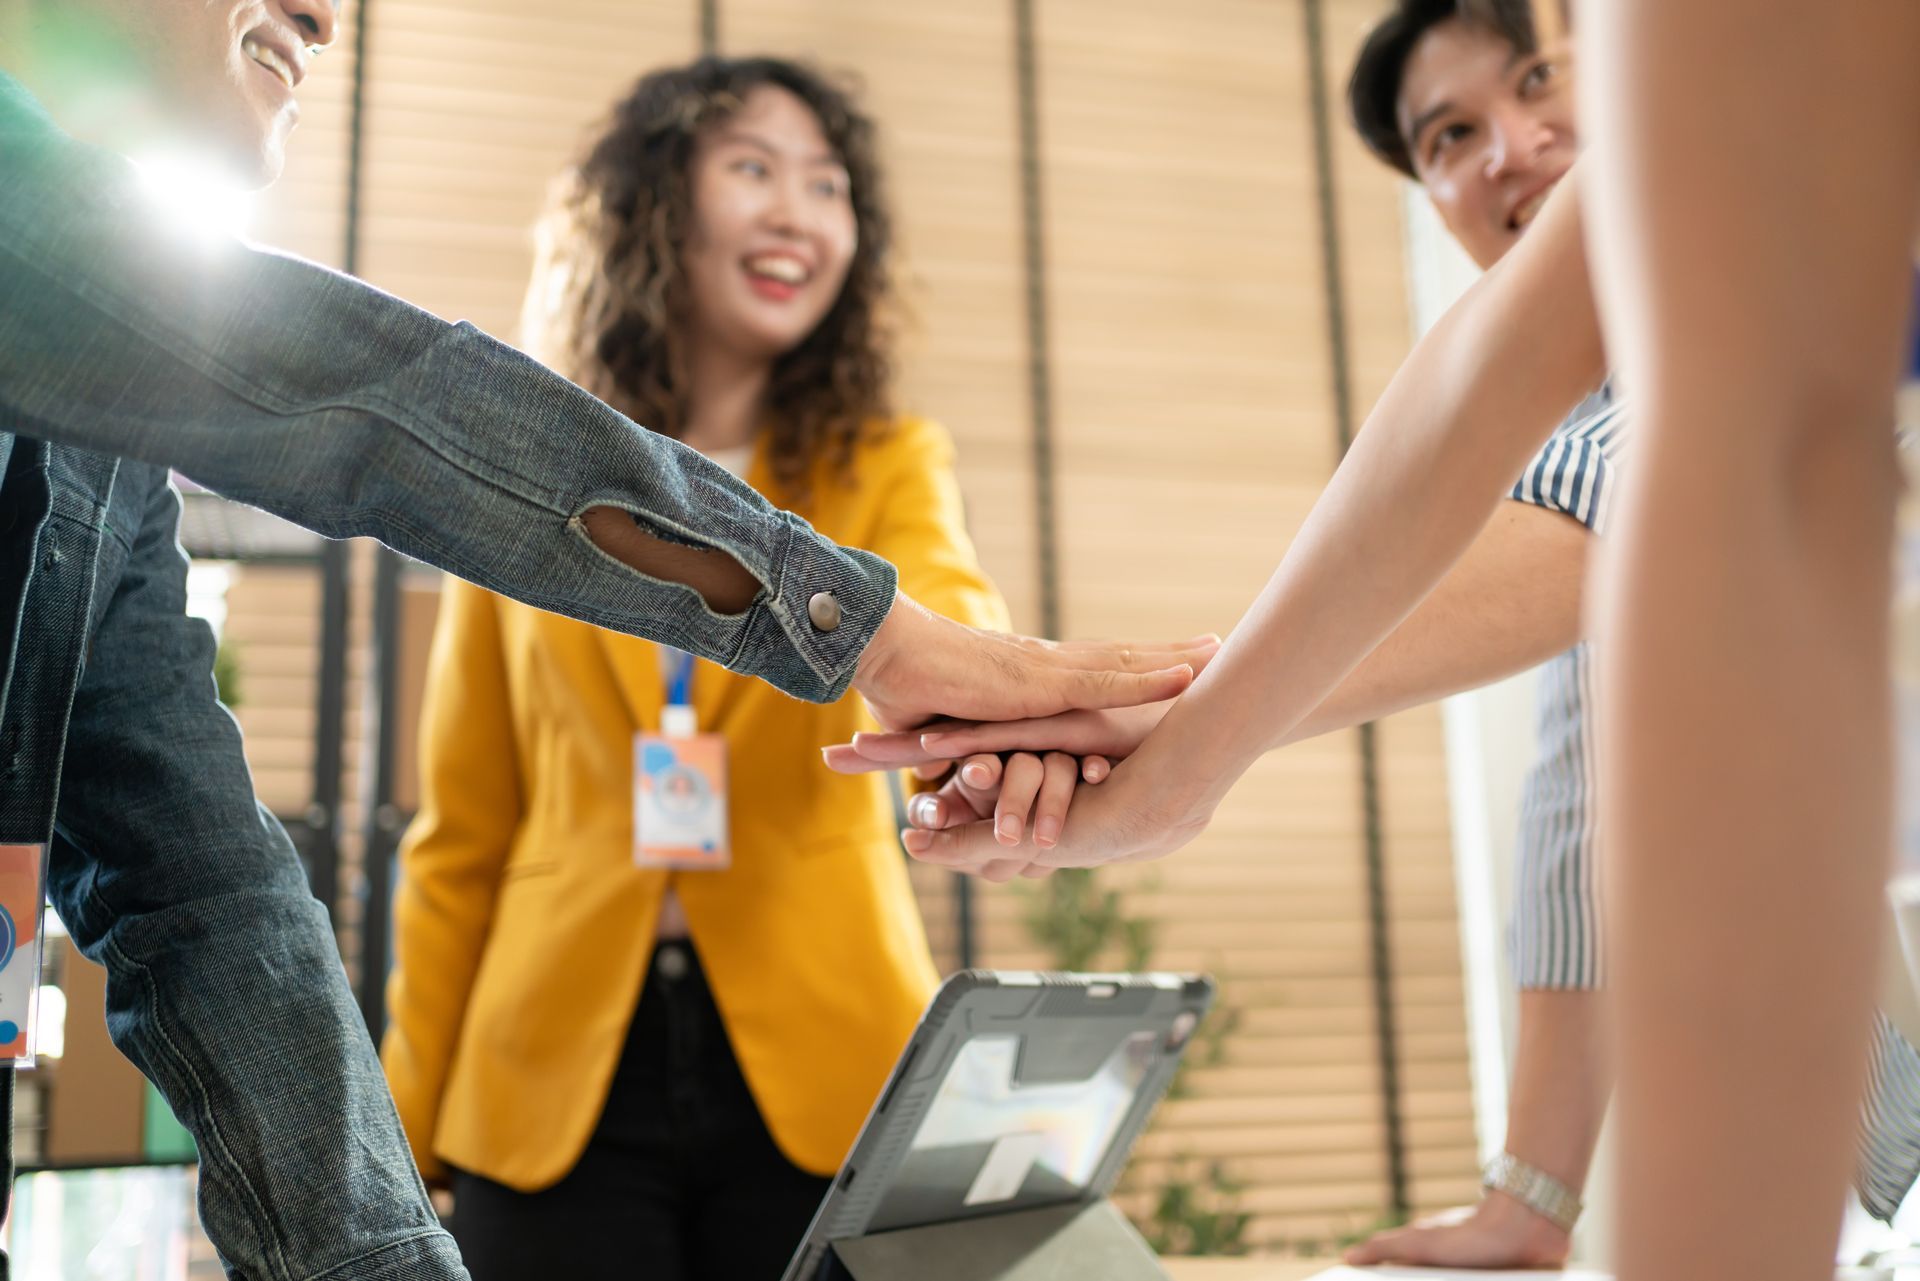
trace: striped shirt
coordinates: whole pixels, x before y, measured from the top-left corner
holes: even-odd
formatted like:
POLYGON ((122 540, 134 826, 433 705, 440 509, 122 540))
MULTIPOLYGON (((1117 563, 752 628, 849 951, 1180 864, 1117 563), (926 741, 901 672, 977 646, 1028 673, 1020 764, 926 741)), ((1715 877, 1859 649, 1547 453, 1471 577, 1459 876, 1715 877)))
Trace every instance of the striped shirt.
MULTIPOLYGON (((1605 985, 1604 904, 1595 853, 1594 740, 1588 710, 1595 700, 1590 648, 1583 642, 1541 668, 1537 710, 1538 755, 1523 791, 1510 948, 1516 980, 1522 989, 1587 990, 1605 985)), ((1876 1014, 1868 1088, 1862 1103, 1856 1185, 1863 1206, 1877 1218, 1889 1221, 1920 1174, 1920 1055, 1882 1014, 1876 1014)), ((1599 535, 1608 531, 1618 478, 1617 465, 1627 433, 1621 406, 1605 387, 1571 414, 1520 477, 1509 498, 1565 513, 1599 535)))

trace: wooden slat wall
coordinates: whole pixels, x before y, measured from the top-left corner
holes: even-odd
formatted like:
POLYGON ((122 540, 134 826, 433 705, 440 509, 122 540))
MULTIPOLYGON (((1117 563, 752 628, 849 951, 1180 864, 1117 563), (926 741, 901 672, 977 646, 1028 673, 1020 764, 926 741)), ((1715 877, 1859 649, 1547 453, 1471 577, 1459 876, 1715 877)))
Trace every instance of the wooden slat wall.
MULTIPOLYGON (((1304 0, 1035 0, 1045 258, 1064 630, 1071 635, 1169 636, 1230 625, 1273 567, 1337 460, 1304 0)), ((1308 1243, 1367 1226, 1390 1202, 1370 954, 1357 736, 1343 733, 1269 758, 1248 774, 1204 839, 1172 862, 1110 874, 1137 910, 1161 921, 1158 964, 1214 970, 1242 1019, 1220 1065, 1200 1068, 1142 1146, 1138 1184, 1148 1187, 1176 1157, 1220 1157, 1241 1181, 1259 1245, 1308 1243)), ((720 0, 719 35, 725 51, 799 54, 856 74, 882 127, 910 312, 900 402, 946 423, 958 439, 973 531, 1022 628, 1041 624, 1013 4, 939 6, 884 0, 720 0)), ((527 230, 549 179, 612 97, 646 68, 696 51, 700 8, 691 0, 371 0, 361 267, 368 279, 436 312, 510 335, 530 258, 527 230)), ((1439 716, 1429 708, 1380 726, 1378 766, 1410 1193, 1421 1210, 1472 1197, 1474 1159, 1439 716)), ((1378 0, 1324 0, 1350 383, 1361 416, 1406 351, 1408 330, 1396 184, 1350 140, 1338 99, 1348 60, 1378 0)), ((335 261, 344 166, 344 50, 323 60, 324 102, 308 112, 289 180, 261 221, 263 236, 335 261)), ((979 960, 1009 966, 1038 964, 1018 888, 977 888, 979 960)), ((956 955, 949 879, 915 869, 938 955, 956 955)))
POLYGON ((320 594, 319 574, 303 567, 238 566, 228 593, 228 611, 222 641, 233 648, 240 671, 240 702, 234 713, 244 735, 257 794, 275 814, 302 816, 312 799, 320 594))
POLYGON ((767 52, 809 59, 827 70, 852 72, 880 129, 902 251, 898 272, 908 312, 900 405, 941 420, 962 440, 959 465, 973 536, 1012 608, 1016 626, 1038 629, 1037 536, 1027 372, 1021 206, 1011 5, 902 4, 895 0, 724 0, 721 7, 721 46, 730 53, 767 52))
POLYGON ((362 209, 362 273, 367 279, 447 318, 470 320, 491 332, 511 338, 531 260, 530 228, 553 174, 572 156, 584 131, 640 72, 653 64, 690 57, 697 47, 697 10, 689 3, 577 0, 530 4, 520 0, 370 0, 365 192, 362 209))

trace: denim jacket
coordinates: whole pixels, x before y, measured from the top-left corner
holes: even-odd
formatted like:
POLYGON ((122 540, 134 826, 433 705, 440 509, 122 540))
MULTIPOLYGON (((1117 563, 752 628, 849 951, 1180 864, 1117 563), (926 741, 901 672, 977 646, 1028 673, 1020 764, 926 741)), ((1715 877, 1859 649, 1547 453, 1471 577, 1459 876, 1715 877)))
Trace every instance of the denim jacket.
POLYGON ((262 507, 333 538, 364 535, 510 597, 613 629, 664 641, 813 701, 833 700, 849 687, 859 655, 893 602, 894 570, 871 554, 837 547, 696 453, 637 425, 524 356, 466 324, 448 324, 357 281, 296 258, 178 232, 153 207, 129 162, 66 137, 18 83, 0 73, 0 462, 36 441, 53 447, 15 473, 0 540, 0 839, 42 840, 58 779, 59 750, 120 458, 174 468, 224 495, 262 507), (657 537, 727 551, 763 584, 755 602, 741 615, 718 615, 690 588, 645 577, 597 549, 586 537, 579 515, 594 505, 620 506, 657 537), (806 605, 820 591, 837 597, 843 622, 831 632, 814 626, 806 605))

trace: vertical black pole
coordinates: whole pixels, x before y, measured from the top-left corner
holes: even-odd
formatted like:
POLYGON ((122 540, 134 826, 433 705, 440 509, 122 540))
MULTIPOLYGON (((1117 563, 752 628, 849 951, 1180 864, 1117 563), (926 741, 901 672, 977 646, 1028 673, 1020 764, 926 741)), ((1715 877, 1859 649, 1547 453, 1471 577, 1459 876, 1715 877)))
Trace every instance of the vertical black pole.
POLYGON ((699 0, 700 49, 703 56, 718 54, 720 41, 719 27, 720 23, 719 5, 718 0, 699 0))
POLYGON ((382 546, 376 552, 371 622, 373 653, 368 692, 362 776, 362 809, 365 900, 360 941, 360 1004, 369 1029, 376 1041, 384 1029, 384 989, 391 956, 390 924, 395 855, 404 820, 393 803, 395 763, 395 734, 400 636, 400 556, 382 546))
MULTIPOLYGON (((328 540, 321 545, 320 562, 322 585, 320 663, 317 684, 313 800, 307 819, 310 827, 309 864, 314 893, 338 923, 339 877, 345 701, 351 581, 351 549, 346 542, 328 540)), ((341 268, 351 275, 358 271, 360 194, 362 183, 367 33, 373 0, 363 0, 354 13, 354 65, 350 87, 348 147, 341 268)))
MULTIPOLYGON (((1039 110, 1039 76, 1034 0, 1013 0, 1014 35, 1025 282, 1025 315, 1028 343, 1028 379, 1034 477, 1037 574, 1041 634, 1057 638, 1063 630, 1060 591, 1054 442, 1039 110)), ((969 877, 957 874, 954 881, 955 910, 961 965, 967 967, 976 963, 976 918, 973 883, 969 877)))
MULTIPOLYGON (((384 547, 377 549, 372 609, 373 667, 367 699, 361 790, 363 876, 360 890, 365 896, 359 945, 359 997, 363 1016, 377 1040, 384 1025, 384 984, 389 952, 388 927, 392 852, 399 824, 391 803, 393 762, 393 708, 397 667, 398 557, 384 547)), ((343 271, 357 275, 361 267, 361 223, 364 195, 367 71, 374 0, 361 0, 357 9, 354 45, 355 63, 351 90, 343 271)), ((349 548, 334 543, 328 550, 337 550, 344 571, 349 548)), ((344 708, 344 673, 334 707, 344 708)))
POLYGON ((339 874, 347 635, 349 608, 348 544, 328 539, 321 545, 319 565, 321 580, 320 650, 316 692, 312 798, 306 819, 309 831, 305 850, 313 893, 338 924, 339 874))
MULTIPOLYGON (((1393 1213, 1402 1219, 1411 1211, 1400 1090, 1400 1071, 1379 782, 1377 730, 1373 723, 1359 727, 1358 740, 1364 829, 1371 970, 1387 1150, 1389 1191, 1393 1213)), ((1344 456, 1352 441, 1354 416, 1332 140, 1322 0, 1303 0, 1326 308, 1335 421, 1340 451, 1344 456)))
POLYGON ((1042 635, 1058 638, 1062 629, 1059 572, 1056 484, 1045 241, 1043 174, 1039 120, 1039 73, 1033 0, 1014 0, 1018 111, 1019 123, 1029 387, 1036 508, 1036 547, 1042 635))

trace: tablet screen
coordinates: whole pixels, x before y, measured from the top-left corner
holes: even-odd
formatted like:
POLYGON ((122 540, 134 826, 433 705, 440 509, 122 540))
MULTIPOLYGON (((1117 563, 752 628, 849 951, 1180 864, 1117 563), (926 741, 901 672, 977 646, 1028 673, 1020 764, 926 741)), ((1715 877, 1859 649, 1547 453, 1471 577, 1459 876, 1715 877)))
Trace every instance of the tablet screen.
POLYGON ((1021 1035, 978 1035, 960 1047, 918 1128, 896 1178, 874 1215, 872 1230, 877 1231, 1072 1200, 1087 1191, 1154 1064, 1159 1037, 1144 1030, 1128 1036, 1089 1075, 1073 1080, 1022 1081, 1020 1067, 1021 1035))

